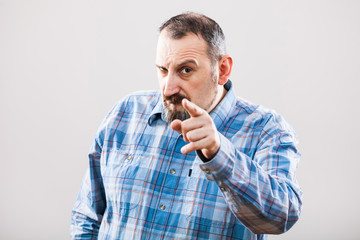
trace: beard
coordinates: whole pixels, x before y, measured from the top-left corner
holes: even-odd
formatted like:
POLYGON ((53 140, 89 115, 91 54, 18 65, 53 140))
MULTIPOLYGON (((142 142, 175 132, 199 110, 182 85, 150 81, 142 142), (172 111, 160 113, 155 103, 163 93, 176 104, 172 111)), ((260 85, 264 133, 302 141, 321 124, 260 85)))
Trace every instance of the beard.
POLYGON ((164 115, 167 122, 171 122, 175 120, 176 119, 178 119, 182 121, 187 119, 191 117, 190 116, 188 112, 182 107, 182 100, 185 99, 189 100, 191 99, 186 96, 182 95, 178 93, 175 94, 170 96, 163 96, 164 115), (178 111, 177 108, 181 108, 178 111))

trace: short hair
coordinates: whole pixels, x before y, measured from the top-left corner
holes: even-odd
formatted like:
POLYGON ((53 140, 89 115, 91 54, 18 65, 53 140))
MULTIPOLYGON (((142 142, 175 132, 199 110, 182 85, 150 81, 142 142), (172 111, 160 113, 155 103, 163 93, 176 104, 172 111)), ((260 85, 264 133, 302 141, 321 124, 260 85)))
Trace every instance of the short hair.
POLYGON ((214 64, 222 58, 226 53, 225 36, 220 26, 212 19, 204 15, 196 13, 191 12, 187 12, 182 14, 177 15, 171 18, 162 24, 159 29, 161 33, 165 28, 173 39, 180 39, 185 36, 189 33, 193 33, 199 36, 199 35, 207 42, 208 46, 208 54, 211 61, 214 64))

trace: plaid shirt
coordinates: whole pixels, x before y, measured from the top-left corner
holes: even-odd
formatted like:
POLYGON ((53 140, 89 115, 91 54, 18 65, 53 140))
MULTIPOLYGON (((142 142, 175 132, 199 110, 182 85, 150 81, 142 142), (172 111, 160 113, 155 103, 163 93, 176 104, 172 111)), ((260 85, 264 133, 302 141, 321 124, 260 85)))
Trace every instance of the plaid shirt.
POLYGON ((296 141, 295 133, 282 117, 274 112, 236 97, 231 82, 224 85, 228 92, 219 105, 210 114, 220 134, 221 142, 220 150, 212 160, 204 163, 196 152, 184 155, 179 150, 186 144, 179 133, 172 130, 163 117, 163 108, 161 94, 155 91, 134 93, 113 107, 100 126, 89 154, 89 168, 84 178, 72 213, 71 226, 71 234, 74 239, 238 239, 266 239, 268 234, 277 234, 288 231, 298 219, 301 211, 301 191, 296 182, 295 172, 300 156, 295 147, 296 141))

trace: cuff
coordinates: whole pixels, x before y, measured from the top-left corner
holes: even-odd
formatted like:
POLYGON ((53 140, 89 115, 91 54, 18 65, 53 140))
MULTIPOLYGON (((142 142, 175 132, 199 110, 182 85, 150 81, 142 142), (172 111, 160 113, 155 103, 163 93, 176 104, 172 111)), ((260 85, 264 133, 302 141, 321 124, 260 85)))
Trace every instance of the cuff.
POLYGON ((210 160, 204 157, 201 151, 197 151, 199 158, 205 163, 200 164, 200 168, 204 173, 207 179, 214 182, 214 179, 219 179, 231 176, 233 170, 234 164, 234 154, 235 150, 233 144, 225 137, 219 133, 221 142, 219 152, 210 160))

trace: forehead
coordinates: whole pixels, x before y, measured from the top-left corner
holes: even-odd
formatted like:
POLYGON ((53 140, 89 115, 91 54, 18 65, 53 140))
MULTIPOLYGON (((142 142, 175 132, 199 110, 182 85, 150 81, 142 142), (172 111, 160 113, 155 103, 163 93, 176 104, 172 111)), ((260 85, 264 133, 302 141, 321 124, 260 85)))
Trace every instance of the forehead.
POLYGON ((156 58, 157 64, 166 65, 179 61, 187 59, 191 59, 197 61, 203 61, 205 57, 208 61, 207 48, 207 44, 205 40, 201 37, 192 33, 189 33, 185 36, 179 39, 173 39, 166 31, 162 31, 159 37, 158 41, 156 58))

